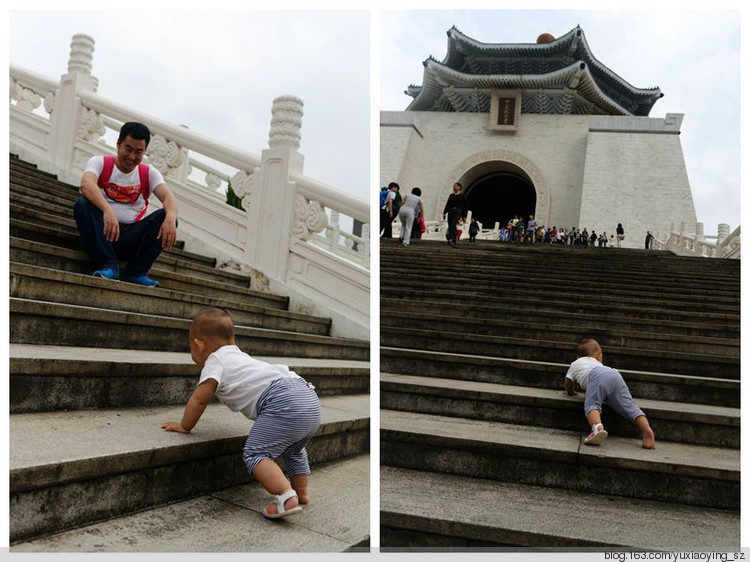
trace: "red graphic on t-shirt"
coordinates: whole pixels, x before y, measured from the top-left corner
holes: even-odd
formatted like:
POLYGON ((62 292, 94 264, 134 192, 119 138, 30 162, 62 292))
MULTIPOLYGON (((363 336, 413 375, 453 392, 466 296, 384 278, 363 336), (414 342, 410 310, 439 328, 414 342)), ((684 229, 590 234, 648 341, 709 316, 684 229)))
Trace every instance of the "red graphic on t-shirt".
POLYGON ((141 184, 129 186, 121 186, 113 183, 109 183, 104 187, 104 191, 110 199, 119 203, 128 203, 134 205, 141 193, 141 184))

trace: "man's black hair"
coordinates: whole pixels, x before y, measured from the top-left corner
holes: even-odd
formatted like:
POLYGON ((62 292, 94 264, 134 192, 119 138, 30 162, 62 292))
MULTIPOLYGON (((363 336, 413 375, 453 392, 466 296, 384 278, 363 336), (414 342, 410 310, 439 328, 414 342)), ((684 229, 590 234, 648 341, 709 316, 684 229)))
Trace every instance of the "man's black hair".
POLYGON ((118 139, 118 143, 124 140, 128 135, 135 140, 145 140, 147 147, 150 141, 150 130, 146 125, 136 122, 127 122, 121 127, 118 139))

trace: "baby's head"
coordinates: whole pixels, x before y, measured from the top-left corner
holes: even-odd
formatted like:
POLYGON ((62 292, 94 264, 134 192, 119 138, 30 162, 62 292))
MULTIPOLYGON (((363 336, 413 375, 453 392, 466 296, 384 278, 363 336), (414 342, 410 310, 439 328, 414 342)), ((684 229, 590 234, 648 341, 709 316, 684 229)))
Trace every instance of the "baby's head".
POLYGON ((196 314, 190 327, 190 344, 191 356, 194 362, 202 367, 209 355, 224 345, 235 345, 234 327, 231 317, 225 310, 215 307, 207 307, 202 309, 196 314))
POLYGON ((582 339, 579 343, 577 349, 577 357, 591 357, 596 359, 600 362, 602 362, 602 351, 599 342, 593 338, 588 337, 582 339))

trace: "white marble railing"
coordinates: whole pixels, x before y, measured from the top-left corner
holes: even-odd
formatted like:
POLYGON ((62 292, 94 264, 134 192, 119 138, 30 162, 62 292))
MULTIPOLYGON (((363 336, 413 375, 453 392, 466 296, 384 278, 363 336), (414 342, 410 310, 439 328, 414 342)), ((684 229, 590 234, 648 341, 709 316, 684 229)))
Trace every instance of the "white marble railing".
MULTIPOLYGON (((652 245, 652 249, 674 251, 684 255, 693 255, 707 257, 730 259, 740 259, 741 233, 741 226, 730 233, 728 224, 718 224, 718 235, 703 235, 703 223, 697 223, 696 234, 686 234, 686 224, 682 223, 679 231, 675 229, 675 224, 671 225, 671 232, 663 237, 656 233, 652 245)), ((441 219, 436 221, 426 221, 425 230, 421 239, 444 240, 447 229, 447 222, 441 219)), ((476 239, 499 240, 499 230, 497 222, 492 229, 482 228, 476 239)), ((398 237, 401 232, 401 223, 397 218, 393 224, 393 236, 398 237)), ((471 211, 469 211, 466 222, 461 228, 465 231, 471 219, 471 211)), ((462 232, 462 238, 468 236, 468 232, 462 232)))
POLYGON ((692 234, 687 234, 684 222, 678 231, 672 224, 669 234, 661 237, 657 232, 653 245, 653 249, 672 250, 685 254, 689 254, 706 257, 732 259, 741 259, 741 226, 730 233, 730 227, 726 224, 718 224, 717 235, 703 235, 703 223, 696 224, 696 232, 692 234))
MULTIPOLYGON (((257 156, 97 95, 98 80, 90 74, 94 40, 82 34, 73 38, 67 73, 59 81, 10 65, 10 149, 67 182, 77 184, 90 156, 100 154, 114 154, 118 130, 126 120, 147 123, 152 135, 145 161, 159 169, 179 203, 180 238, 186 240, 186 248, 215 255, 223 266, 248 271, 260 282, 256 286, 288 292, 292 308, 333 316, 335 334, 369 338, 369 202, 303 175, 303 156, 298 152, 303 101, 291 96, 280 96, 273 103, 268 147, 257 156), (246 213, 225 203, 227 188, 230 182, 246 213), (361 235, 351 232, 353 224, 361 225, 361 235)), ((154 208, 160 204, 154 197, 154 208)))

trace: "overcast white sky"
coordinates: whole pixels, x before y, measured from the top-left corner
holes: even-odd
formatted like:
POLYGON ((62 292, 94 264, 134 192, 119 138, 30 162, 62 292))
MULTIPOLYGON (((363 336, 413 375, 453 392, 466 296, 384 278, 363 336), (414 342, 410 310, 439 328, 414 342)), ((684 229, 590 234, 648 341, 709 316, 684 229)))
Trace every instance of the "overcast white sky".
POLYGON ((223 142, 258 155, 267 147, 273 98, 291 93, 305 102, 300 151, 305 157, 304 174, 369 200, 370 120, 370 20, 368 11, 326 11, 178 10, 156 11, 140 6, 134 10, 10 10, 9 62, 56 79, 67 71, 71 38, 81 32, 95 39, 92 74, 98 78, 101 95, 223 142))
POLYGON ((442 61, 447 51, 447 31, 454 25, 463 33, 479 41, 491 43, 533 43, 543 31, 560 37, 580 24, 595 58, 634 86, 641 88, 659 87, 665 96, 651 110, 650 117, 664 117, 666 113, 684 113, 681 140, 698 219, 705 224, 705 234, 715 234, 719 222, 728 223, 733 230, 740 223, 740 18, 737 10, 705 11, 672 10, 668 11, 537 11, 386 11, 379 14, 382 36, 380 70, 380 107, 386 110, 403 110, 412 99, 402 92, 411 84, 422 85, 423 61, 430 56, 442 61))
MULTIPOLYGON (((167 10, 127 11, 68 10, 10 10, 9 62, 55 78, 66 72, 71 37, 84 32, 96 40, 92 73, 100 80, 100 94, 258 155, 267 144, 272 98, 284 94, 298 95, 305 103, 300 151, 305 155, 305 174, 365 198, 372 198, 370 160, 370 139, 378 140, 371 129, 370 78, 370 11, 167 10)), ((677 10, 663 11, 563 11, 393 10, 377 12, 379 33, 373 38, 379 77, 372 109, 403 110, 411 99, 402 93, 410 83, 422 84, 422 61, 431 55, 441 61, 446 52, 446 31, 453 25, 471 37, 484 42, 532 42, 545 30, 558 37, 580 24, 597 59, 636 87, 660 87, 665 96, 652 108, 651 117, 662 117, 669 112, 684 113, 681 138, 698 219, 705 223, 706 233, 714 233, 719 222, 729 223, 732 229, 740 224, 740 11, 727 9, 712 11, 677 10)))

